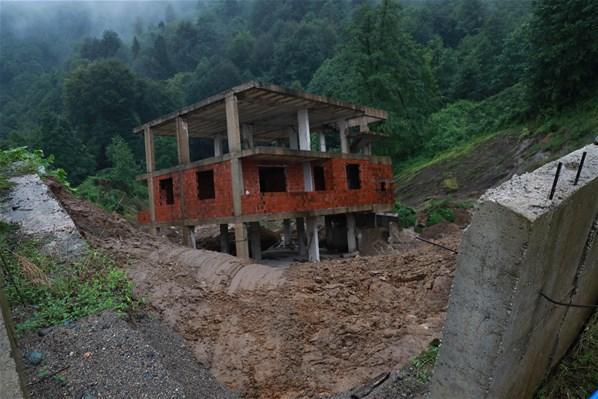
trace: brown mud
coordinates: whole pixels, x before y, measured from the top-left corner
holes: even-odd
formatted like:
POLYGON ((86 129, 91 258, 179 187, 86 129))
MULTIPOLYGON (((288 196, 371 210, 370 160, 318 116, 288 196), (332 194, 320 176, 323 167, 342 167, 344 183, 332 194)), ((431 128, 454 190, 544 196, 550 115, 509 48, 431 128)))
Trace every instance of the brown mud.
MULTIPOLYGON (((185 249, 163 238, 150 236, 117 215, 108 213, 71 195, 56 184, 50 183, 52 190, 73 219, 81 234, 94 246, 110 253, 126 270, 136 287, 136 294, 144 299, 149 307, 185 339, 199 361, 207 365, 219 381, 251 398, 295 398, 318 397, 347 390, 385 371, 397 370, 441 334, 455 263, 455 255, 443 249, 420 242, 412 249, 396 254, 292 265, 286 269, 258 269, 236 258, 208 251, 185 249), (195 267, 204 259, 215 261, 212 275, 195 267), (235 274, 217 266, 229 262, 235 264, 235 274)), ((435 231, 438 242, 450 248, 458 248, 461 230, 447 227, 448 236, 435 231)))

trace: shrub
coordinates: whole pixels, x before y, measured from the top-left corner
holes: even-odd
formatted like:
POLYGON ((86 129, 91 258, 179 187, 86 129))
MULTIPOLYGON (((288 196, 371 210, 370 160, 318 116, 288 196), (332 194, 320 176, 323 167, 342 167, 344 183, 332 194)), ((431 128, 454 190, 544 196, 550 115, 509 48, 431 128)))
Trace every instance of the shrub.
POLYGON ((399 220, 399 225, 404 228, 413 227, 416 223, 416 211, 412 208, 405 205, 397 201, 395 204, 395 211, 397 212, 399 220))

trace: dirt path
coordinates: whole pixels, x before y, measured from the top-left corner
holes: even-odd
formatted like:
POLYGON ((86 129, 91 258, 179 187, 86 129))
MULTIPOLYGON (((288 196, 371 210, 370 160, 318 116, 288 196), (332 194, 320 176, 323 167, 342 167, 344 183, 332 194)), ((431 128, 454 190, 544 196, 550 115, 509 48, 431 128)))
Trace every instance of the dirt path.
MULTIPOLYGON (((56 188, 52 188, 74 220, 82 235, 94 245, 110 252, 125 265, 136 286, 136 290, 160 316, 187 340, 199 360, 209 365, 218 380, 252 398, 293 398, 316 397, 346 390, 384 371, 398 368, 440 334, 455 263, 455 256, 450 252, 424 244, 399 255, 356 258, 293 266, 274 277, 268 272, 243 274, 253 266, 237 260, 235 274, 226 269, 221 273, 207 273, 194 267, 202 257, 202 268, 214 260, 213 268, 218 268, 223 255, 202 251, 192 251, 143 233, 118 216, 109 214, 56 188), (255 281, 244 285, 248 275, 255 281), (262 283, 256 275, 267 280, 262 283)), ((446 246, 457 248, 459 236, 439 240, 446 246)))

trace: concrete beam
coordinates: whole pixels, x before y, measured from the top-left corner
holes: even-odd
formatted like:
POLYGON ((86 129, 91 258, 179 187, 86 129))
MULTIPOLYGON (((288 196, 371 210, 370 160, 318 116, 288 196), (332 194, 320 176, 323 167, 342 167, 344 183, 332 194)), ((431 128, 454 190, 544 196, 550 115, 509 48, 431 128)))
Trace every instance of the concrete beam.
POLYGON ((449 398, 472 398, 491 399, 531 398, 539 385, 575 340, 591 313, 591 309, 556 306, 541 296, 540 291, 559 302, 594 305, 598 302, 598 145, 589 145, 533 172, 515 177, 481 197, 471 223, 461 242, 443 335, 443 339, 430 386, 432 399, 449 398), (553 200, 549 199, 558 161, 563 164, 553 200), (587 155, 577 186, 573 184, 584 150, 587 155))
POLYGON ((356 228, 355 215, 351 214, 346 214, 347 237, 347 244, 348 252, 351 253, 357 251, 356 228))
POLYGON ((320 260, 319 244, 318 229, 318 217, 307 217, 306 220, 306 227, 308 247, 308 258, 310 262, 319 262, 320 260))
POLYGON ((188 126, 187 122, 181 117, 176 117, 176 130, 177 148, 178 162, 181 166, 190 163, 189 135, 188 126))
POLYGON ((250 224, 249 233, 250 237, 249 238, 250 243, 251 255, 252 259, 257 260, 261 260, 262 257, 261 246, 260 225, 259 222, 251 222, 250 224))

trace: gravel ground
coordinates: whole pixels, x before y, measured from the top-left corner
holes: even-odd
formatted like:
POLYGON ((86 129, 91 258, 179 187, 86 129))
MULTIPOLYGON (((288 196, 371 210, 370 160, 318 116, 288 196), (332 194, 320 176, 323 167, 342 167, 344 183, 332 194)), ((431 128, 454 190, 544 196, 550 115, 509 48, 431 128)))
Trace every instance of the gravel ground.
POLYGON ((111 312, 104 313, 27 335, 19 342, 25 358, 28 387, 32 398, 68 398, 83 399, 106 398, 150 398, 154 399, 171 398, 206 398, 223 399, 239 397, 215 381, 204 366, 197 362, 182 339, 159 321, 146 315, 138 316, 128 322, 111 312), (39 364, 34 365, 27 361, 32 350, 44 356, 39 364))

